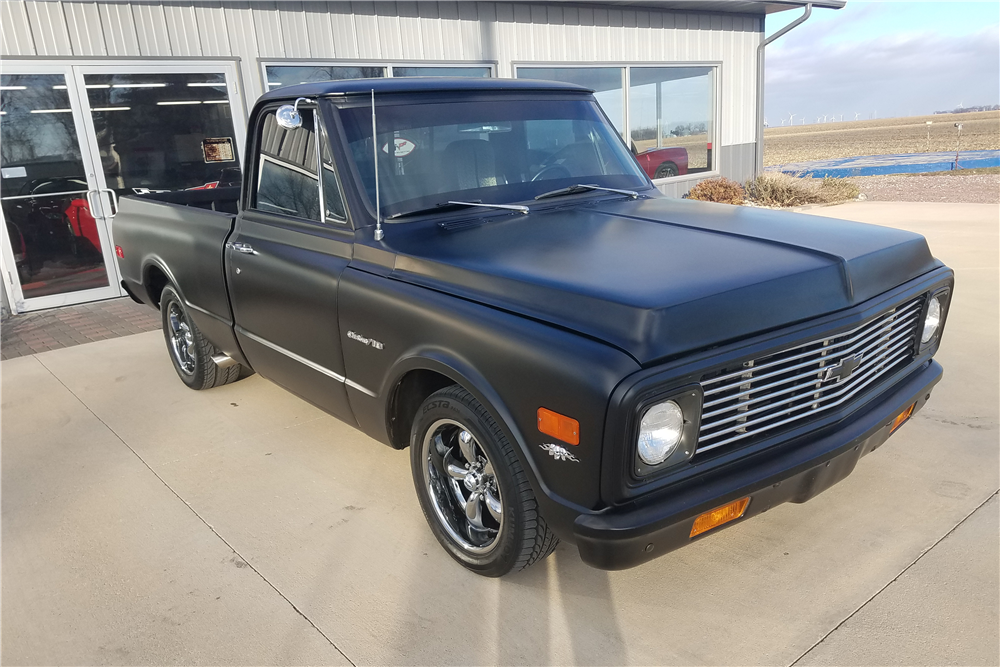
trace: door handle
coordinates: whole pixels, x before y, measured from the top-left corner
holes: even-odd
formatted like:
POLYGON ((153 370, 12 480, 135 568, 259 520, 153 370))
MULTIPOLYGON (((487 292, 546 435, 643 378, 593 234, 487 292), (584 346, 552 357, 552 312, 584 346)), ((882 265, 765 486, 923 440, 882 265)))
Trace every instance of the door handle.
POLYGON ((91 196, 95 194, 100 194, 100 190, 93 189, 87 191, 86 195, 86 199, 89 209, 91 216, 97 217, 98 215, 103 213, 103 209, 99 206, 95 206, 94 201, 91 196))
POLYGON ((227 244, 235 250, 241 253, 255 255, 260 253, 254 250, 250 244, 242 242, 233 242, 235 243, 227 244))
POLYGON ((86 198, 91 214, 95 217, 99 215, 103 217, 112 218, 118 213, 118 198, 116 192, 108 187, 103 189, 94 189, 87 191, 86 198), (105 214, 104 205, 104 201, 101 197, 102 193, 108 193, 111 206, 108 212, 105 214), (95 207, 95 200, 92 198, 96 194, 98 198, 96 201, 101 205, 95 207))
POLYGON ((98 191, 108 193, 110 198, 113 209, 109 217, 114 217, 117 213, 119 209, 119 206, 117 194, 113 189, 105 188, 98 191))

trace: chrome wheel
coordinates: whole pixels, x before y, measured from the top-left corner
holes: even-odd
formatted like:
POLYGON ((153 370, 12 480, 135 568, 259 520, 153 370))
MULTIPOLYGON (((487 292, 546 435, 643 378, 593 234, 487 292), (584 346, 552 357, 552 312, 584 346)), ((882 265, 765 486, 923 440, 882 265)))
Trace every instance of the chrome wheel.
POLYGON ((504 524, 502 499, 493 466, 482 447, 471 432, 458 422, 447 419, 438 419, 426 430, 422 445, 423 475, 426 488, 436 517, 449 536, 466 551, 476 554, 482 554, 493 550, 504 524))
POLYGON ((170 301, 168 312, 169 337, 172 353, 179 368, 185 375, 193 375, 196 367, 196 351, 194 334, 184 318, 184 314, 179 305, 176 301, 170 301))

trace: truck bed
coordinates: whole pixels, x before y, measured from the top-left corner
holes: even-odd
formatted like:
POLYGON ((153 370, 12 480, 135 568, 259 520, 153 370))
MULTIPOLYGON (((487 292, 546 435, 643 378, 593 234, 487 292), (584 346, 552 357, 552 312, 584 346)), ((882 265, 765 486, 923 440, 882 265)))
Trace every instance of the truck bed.
POLYGON ((240 188, 219 188, 205 190, 153 193, 123 197, 113 223, 114 243, 122 249, 122 256, 118 259, 123 285, 130 293, 143 302, 158 307, 160 291, 166 283, 173 284, 189 308, 189 313, 208 340, 227 353, 238 350, 232 330, 233 317, 227 294, 224 257, 226 241, 233 229, 240 188))

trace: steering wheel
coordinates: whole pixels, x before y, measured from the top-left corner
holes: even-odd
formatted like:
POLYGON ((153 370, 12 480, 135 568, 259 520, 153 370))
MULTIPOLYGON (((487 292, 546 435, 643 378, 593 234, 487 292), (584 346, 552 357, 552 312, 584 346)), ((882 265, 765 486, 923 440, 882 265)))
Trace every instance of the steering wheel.
POLYGON ((532 182, 559 177, 568 178, 572 176, 572 175, 567 168, 559 164, 550 164, 542 167, 531 179, 532 182))

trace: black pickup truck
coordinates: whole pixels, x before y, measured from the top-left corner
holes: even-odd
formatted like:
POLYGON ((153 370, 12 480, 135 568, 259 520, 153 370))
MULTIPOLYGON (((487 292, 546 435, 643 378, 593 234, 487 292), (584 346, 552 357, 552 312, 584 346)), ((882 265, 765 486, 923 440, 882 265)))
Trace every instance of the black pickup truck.
POLYGON ((208 389, 256 372, 394 449, 409 448, 416 493, 434 535, 452 557, 474 572, 497 577, 545 558, 562 538, 577 545, 584 562, 603 569, 629 568, 787 501, 804 502, 845 477, 928 399, 943 370, 934 360, 950 302, 954 273, 931 255, 923 237, 904 231, 774 211, 665 198, 657 191, 587 89, 544 81, 425 79, 345 80, 287 87, 262 96, 250 116, 242 187, 125 197, 112 226, 124 285, 133 298, 161 309, 167 349, 180 378, 193 389, 208 389))

